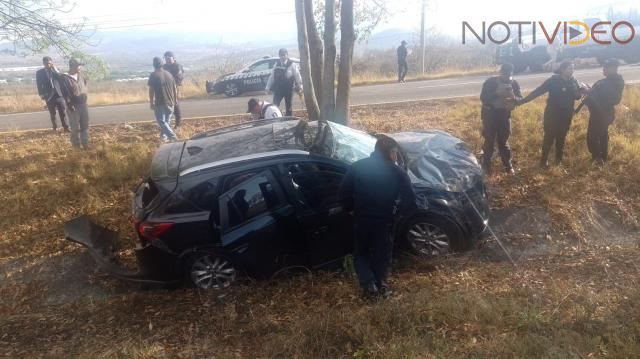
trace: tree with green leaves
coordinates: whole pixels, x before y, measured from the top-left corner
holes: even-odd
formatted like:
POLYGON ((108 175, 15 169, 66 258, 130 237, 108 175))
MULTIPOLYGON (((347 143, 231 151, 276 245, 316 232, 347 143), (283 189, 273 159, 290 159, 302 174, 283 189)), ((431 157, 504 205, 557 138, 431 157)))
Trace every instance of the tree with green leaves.
POLYGON ((39 53, 51 48, 55 49, 64 56, 69 55, 80 47, 87 44, 90 36, 87 32, 85 20, 79 21, 64 21, 60 19, 73 11, 74 5, 65 0, 0 0, 0 40, 13 42, 17 55, 19 51, 39 53))

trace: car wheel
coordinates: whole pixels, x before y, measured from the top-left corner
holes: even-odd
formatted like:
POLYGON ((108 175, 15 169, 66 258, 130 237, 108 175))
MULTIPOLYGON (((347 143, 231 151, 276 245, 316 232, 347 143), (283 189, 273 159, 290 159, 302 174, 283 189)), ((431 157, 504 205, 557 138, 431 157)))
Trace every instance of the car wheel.
POLYGON ((406 247, 410 253, 427 257, 435 257, 442 256, 457 251, 468 249, 471 245, 471 241, 465 241, 459 228, 455 223, 448 219, 442 217, 422 216, 411 218, 406 224, 403 238, 406 247))
POLYGON ((230 262, 220 257, 207 253, 200 253, 193 256, 186 267, 186 275, 188 280, 194 287, 207 290, 211 289, 218 290, 222 290, 227 288, 236 280, 237 272, 230 262))
POLYGON ((240 95, 240 90, 237 84, 232 82, 230 82, 225 85, 224 90, 225 95, 229 97, 234 97, 240 95))

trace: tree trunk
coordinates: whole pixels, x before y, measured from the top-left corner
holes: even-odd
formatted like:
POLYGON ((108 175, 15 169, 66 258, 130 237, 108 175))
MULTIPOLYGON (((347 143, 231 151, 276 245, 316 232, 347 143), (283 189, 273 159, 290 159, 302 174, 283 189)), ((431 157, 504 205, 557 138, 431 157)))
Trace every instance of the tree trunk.
POLYGON ((335 105, 335 63, 336 55, 335 32, 335 0, 326 0, 325 5, 324 41, 324 67, 322 83, 321 108, 321 119, 325 121, 334 121, 335 105))
POLYGON ((305 10, 305 16, 307 33, 309 45, 310 57, 311 76, 313 83, 317 101, 320 104, 322 100, 322 89, 321 91, 322 84, 323 62, 323 43, 317 28, 313 8, 313 0, 304 0, 305 10))
POLYGON ((303 80, 305 102, 307 109, 309 120, 314 121, 319 119, 319 109, 313 84, 313 80, 311 76, 310 58, 309 47, 304 10, 304 0, 295 0, 295 6, 298 37, 298 44, 300 55, 300 67, 303 80))
POLYGON ((353 18, 353 0, 342 0, 340 20, 341 35, 340 46, 341 47, 339 69, 337 94, 336 101, 335 122, 348 125, 350 118, 349 100, 351 85, 351 76, 353 52, 355 41, 355 36, 353 18))

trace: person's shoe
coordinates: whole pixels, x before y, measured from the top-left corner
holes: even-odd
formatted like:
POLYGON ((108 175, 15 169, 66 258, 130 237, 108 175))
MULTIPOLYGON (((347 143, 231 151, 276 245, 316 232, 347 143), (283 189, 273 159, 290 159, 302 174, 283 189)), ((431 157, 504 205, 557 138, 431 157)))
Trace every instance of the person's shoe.
POLYGON ((370 285, 362 288, 362 294, 364 299, 369 300, 375 300, 379 298, 380 296, 380 292, 375 284, 370 285))
POLYGON ((87 144, 83 144, 82 147, 83 150, 89 150, 92 148, 87 144))
POLYGON ((69 133, 71 132, 69 128, 70 127, 64 127, 64 132, 69 133))
POLYGON ((539 163, 539 168, 543 169, 547 169, 549 168, 549 164, 547 160, 541 160, 539 163))
POLYGON ((515 169, 514 171, 513 167, 508 167, 510 168, 506 168, 505 170, 507 174, 511 175, 515 175, 515 169))
POLYGON ((381 285, 378 291, 380 297, 384 299, 388 299, 393 295, 393 291, 388 288, 388 287, 383 285, 382 287, 381 285))

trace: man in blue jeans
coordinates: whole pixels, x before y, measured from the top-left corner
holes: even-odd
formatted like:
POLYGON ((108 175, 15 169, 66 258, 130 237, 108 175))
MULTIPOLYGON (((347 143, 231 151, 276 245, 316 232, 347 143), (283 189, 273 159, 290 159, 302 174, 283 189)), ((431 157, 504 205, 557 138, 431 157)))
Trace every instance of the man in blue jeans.
POLYGON ((177 90, 173 75, 167 71, 163 69, 163 63, 162 59, 158 57, 154 57, 153 61, 154 71, 150 75, 148 80, 150 108, 154 111, 155 117, 160 129, 160 137, 163 142, 179 140, 171 128, 169 123, 171 115, 177 102, 177 90))
POLYGON ((370 157, 355 162, 345 176, 340 188, 340 198, 353 202, 355 230, 355 240, 353 253, 355 269, 357 273, 360 286, 366 298, 388 297, 390 293, 387 284, 387 280, 390 270, 393 245, 391 234, 391 228, 399 199, 399 209, 404 211, 416 209, 415 195, 408 174, 396 164, 399 149, 397 143, 390 137, 380 136, 370 157))

